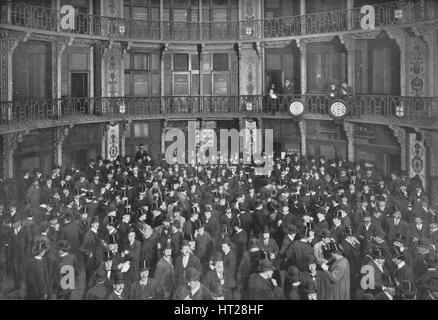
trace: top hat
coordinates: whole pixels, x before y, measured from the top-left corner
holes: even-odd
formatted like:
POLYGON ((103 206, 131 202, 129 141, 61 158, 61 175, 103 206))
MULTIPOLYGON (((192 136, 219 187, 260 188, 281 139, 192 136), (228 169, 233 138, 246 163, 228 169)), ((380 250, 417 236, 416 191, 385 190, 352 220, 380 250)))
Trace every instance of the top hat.
POLYGON ((385 257, 381 248, 375 247, 373 247, 371 251, 371 255, 373 258, 374 259, 385 259, 385 257))
POLYGON ((114 280, 114 284, 124 284, 125 282, 125 278, 122 272, 117 272, 116 274, 115 272, 114 280))
POLYGON ((63 251, 68 252, 70 250, 70 246, 68 242, 65 240, 60 240, 58 243, 58 249, 63 251))
POLYGON ((341 254, 342 252, 342 248, 339 244, 335 242, 332 242, 328 244, 328 252, 331 253, 336 253, 341 254))
POLYGON ((141 261, 140 262, 140 266, 139 270, 142 271, 150 270, 150 268, 149 264, 147 260, 143 260, 141 261))
POLYGON ((411 299, 415 297, 417 293, 417 289, 415 285, 412 281, 406 280, 405 281, 401 281, 399 288, 401 292, 406 298, 411 299))
POLYGON ((355 234, 353 228, 351 226, 347 226, 345 229, 345 236, 355 236, 355 234))

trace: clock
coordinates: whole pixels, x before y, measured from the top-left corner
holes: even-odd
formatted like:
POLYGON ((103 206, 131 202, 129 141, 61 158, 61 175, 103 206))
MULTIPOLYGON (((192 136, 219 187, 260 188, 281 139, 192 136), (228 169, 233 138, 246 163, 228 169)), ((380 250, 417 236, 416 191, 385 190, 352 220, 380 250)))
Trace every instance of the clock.
POLYGON ((296 100, 291 102, 288 108, 288 112, 294 117, 300 117, 304 112, 304 105, 302 101, 296 100))
POLYGON ((335 101, 331 101, 329 105, 329 113, 333 118, 338 119, 344 118, 347 114, 348 112, 348 108, 346 103, 342 100, 333 100, 335 101))

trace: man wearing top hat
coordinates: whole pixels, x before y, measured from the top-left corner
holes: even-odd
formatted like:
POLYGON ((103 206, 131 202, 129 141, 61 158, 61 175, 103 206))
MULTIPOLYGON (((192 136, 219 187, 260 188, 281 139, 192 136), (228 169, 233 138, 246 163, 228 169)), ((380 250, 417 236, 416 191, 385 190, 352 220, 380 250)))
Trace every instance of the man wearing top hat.
POLYGON ((398 247, 393 246, 392 248, 392 252, 391 252, 393 257, 392 260, 396 266, 396 269, 394 275, 395 281, 399 287, 403 281, 414 281, 414 275, 412 269, 408 266, 404 260, 404 254, 400 250, 398 247))
POLYGON ((163 289, 163 298, 168 299, 170 298, 175 287, 174 282, 175 277, 175 273, 173 265, 172 254, 172 247, 169 239, 164 245, 162 249, 163 251, 163 255, 158 262, 155 269, 154 278, 157 282, 159 286, 163 289))
POLYGON ((85 289, 89 288, 92 283, 92 278, 96 269, 100 264, 99 257, 100 251, 99 224, 99 217, 95 216, 91 218, 90 224, 91 226, 84 236, 82 244, 79 251, 83 254, 86 278, 85 289))
POLYGON ((195 242, 196 242, 194 254, 198 257, 204 270, 208 269, 209 258, 212 254, 214 250, 214 244, 213 240, 211 236, 205 229, 204 223, 198 219, 195 223, 195 242))
POLYGON ((325 262, 321 266, 330 283, 330 294, 327 298, 327 300, 350 300, 350 265, 347 259, 342 256, 342 250, 338 243, 332 242, 329 246, 329 253, 334 261, 329 267, 325 262))
POLYGON ((65 224, 61 227, 61 238, 67 241, 70 246, 71 252, 73 254, 77 257, 80 255, 80 251, 82 235, 80 226, 76 223, 73 214, 68 214, 64 219, 65 224))
POLYGON ((361 272, 360 274, 361 264, 360 241, 356 237, 352 227, 350 226, 345 229, 344 240, 340 243, 343 249, 343 253, 344 257, 346 257, 350 264, 350 289, 351 287, 350 293, 353 298, 356 292, 359 287, 361 272))
POLYGON ((389 218, 386 223, 386 238, 388 243, 390 244, 394 243, 395 235, 398 234, 403 237, 407 238, 409 231, 409 226, 407 222, 403 220, 402 221, 402 216, 401 211, 397 208, 396 208, 393 213, 392 218, 389 218))
POLYGON ((376 300, 395 300, 396 290, 396 284, 393 278, 390 274, 382 274, 382 290, 374 296, 375 301, 376 300))
POLYGON ((203 283, 211 292, 215 291, 217 287, 221 287, 224 293, 223 295, 225 300, 233 300, 233 291, 236 286, 236 282, 233 276, 228 269, 224 267, 223 255, 217 251, 212 258, 212 260, 214 263, 214 270, 209 270, 206 274, 203 283))
POLYGON ((296 266, 301 272, 307 270, 307 265, 305 260, 306 256, 313 254, 313 249, 308 243, 311 230, 306 228, 302 228, 299 233, 299 239, 295 240, 288 249, 285 254, 286 258, 286 267, 292 266, 296 266))
POLYGON ((178 287, 176 291, 181 291, 181 287, 186 287, 188 290, 185 297, 184 296, 176 295, 174 296, 174 300, 178 299, 195 300, 213 300, 214 296, 207 287, 203 285, 200 281, 201 277, 201 274, 198 269, 191 267, 185 271, 184 276, 184 281, 178 287))
POLYGON ((274 268, 272 262, 266 259, 260 261, 257 273, 251 274, 248 284, 249 294, 249 299, 254 300, 282 300, 282 291, 275 279, 272 279, 274 268))
POLYGON ((34 256, 27 259, 25 266, 25 270, 23 270, 25 281, 26 292, 25 297, 26 300, 46 300, 49 298, 51 290, 50 286, 49 277, 46 264, 44 263, 43 258, 46 252, 45 242, 39 242, 34 245, 33 252, 34 256))
POLYGON ((129 297, 130 300, 159 300, 163 298, 163 289, 159 285, 155 279, 149 277, 150 273, 150 267, 146 261, 142 260, 139 267, 140 273, 140 280, 134 282, 131 287, 129 297))

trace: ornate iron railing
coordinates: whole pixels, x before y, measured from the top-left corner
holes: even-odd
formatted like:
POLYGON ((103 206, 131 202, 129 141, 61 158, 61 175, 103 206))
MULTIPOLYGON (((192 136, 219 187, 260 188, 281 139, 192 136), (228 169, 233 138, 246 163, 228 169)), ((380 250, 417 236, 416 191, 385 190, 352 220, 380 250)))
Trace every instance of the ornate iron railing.
MULTIPOLYGON (((116 18, 80 13, 75 13, 75 25, 73 30, 61 30, 61 16, 60 12, 52 8, 34 6, 13 1, 0 1, 0 23, 2 24, 55 32, 60 31, 83 35, 117 38, 127 38, 135 40, 180 41, 210 41, 245 40, 302 36, 315 34, 334 33, 361 30, 361 21, 364 15, 359 8, 341 10, 285 17, 256 20, 213 22, 184 22, 162 21, 116 18)), ((379 28, 402 25, 422 21, 426 21, 438 18, 438 0, 411 0, 409 1, 398 1, 373 5, 375 13, 375 26, 379 28)))
MULTIPOLYGON (((119 117, 164 117, 169 118, 193 114, 194 116, 223 115, 235 116, 241 114, 248 116, 270 116, 274 115, 288 116, 288 107, 292 101, 299 100, 305 104, 305 114, 309 115, 328 116, 328 111, 330 100, 326 95, 308 94, 306 95, 281 95, 274 99, 270 97, 258 95, 244 96, 209 96, 123 97, 72 98, 52 99, 39 99, 23 101, 0 102, 0 126, 14 124, 27 121, 68 119, 72 116, 119 117)), ((346 101, 349 106, 349 117, 364 120, 368 117, 377 117, 383 120, 414 121, 433 121, 438 116, 438 98, 428 97, 408 97, 377 95, 357 95, 346 101)))

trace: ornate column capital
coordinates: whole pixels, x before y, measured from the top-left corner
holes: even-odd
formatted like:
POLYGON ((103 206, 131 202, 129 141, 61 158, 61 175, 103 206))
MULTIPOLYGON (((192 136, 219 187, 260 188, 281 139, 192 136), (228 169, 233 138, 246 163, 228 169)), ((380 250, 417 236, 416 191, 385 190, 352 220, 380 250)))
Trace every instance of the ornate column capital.
POLYGON ((387 29, 386 32, 388 35, 390 39, 394 39, 401 50, 402 50, 405 48, 406 40, 408 35, 407 34, 403 29, 397 29, 387 29))

